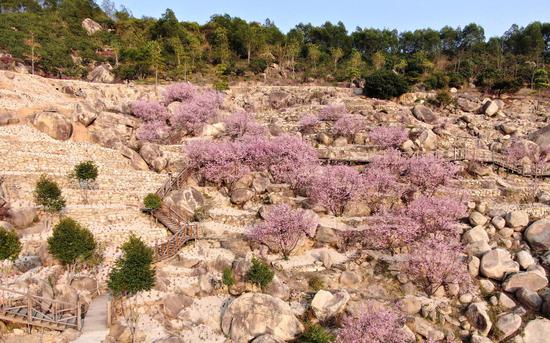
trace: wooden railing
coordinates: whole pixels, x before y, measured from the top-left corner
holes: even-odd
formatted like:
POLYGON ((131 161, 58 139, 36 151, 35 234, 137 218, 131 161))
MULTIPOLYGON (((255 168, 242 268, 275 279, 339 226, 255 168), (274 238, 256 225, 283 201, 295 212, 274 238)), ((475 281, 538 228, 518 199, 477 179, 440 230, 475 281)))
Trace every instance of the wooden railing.
POLYGON ((170 237, 167 241, 162 243, 155 246, 155 254, 154 261, 157 262, 170 258, 176 255, 183 246, 188 242, 199 238, 199 229, 197 225, 190 223, 186 223, 178 232, 170 237))
MULTIPOLYGON (((169 205, 163 203, 162 207, 158 210, 150 213, 168 228, 174 234, 166 241, 155 245, 154 249, 155 253, 154 259, 156 263, 176 255, 179 250, 188 242, 199 238, 199 229, 198 225, 189 222, 169 205)), ((189 168, 185 168, 175 176, 170 175, 165 183, 157 190, 156 194, 163 199, 171 192, 180 188, 184 185, 191 172, 189 168)))
POLYGON ((37 296, 3 287, 0 287, 0 319, 11 322, 36 326, 62 331, 68 328, 72 328, 78 330, 82 329, 81 310, 81 305, 79 299, 74 303, 70 303, 44 297, 37 296))

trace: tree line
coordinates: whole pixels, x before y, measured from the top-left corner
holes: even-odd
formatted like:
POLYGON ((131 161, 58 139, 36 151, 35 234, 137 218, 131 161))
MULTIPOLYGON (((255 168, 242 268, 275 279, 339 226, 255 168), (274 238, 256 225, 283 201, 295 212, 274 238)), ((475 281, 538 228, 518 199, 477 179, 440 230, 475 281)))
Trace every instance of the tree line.
POLYGON ((402 75, 411 83, 426 82, 431 89, 443 86, 458 86, 469 80, 483 87, 524 85, 533 85, 550 60, 550 23, 534 22, 524 27, 513 25, 499 37, 486 37, 483 27, 473 23, 460 27, 446 26, 439 30, 429 28, 399 32, 395 30, 358 27, 350 33, 342 22, 332 23, 328 21, 320 26, 300 23, 285 34, 269 18, 262 23, 249 21, 227 15, 214 15, 203 25, 193 22, 179 21, 173 10, 167 9, 159 19, 148 17, 137 18, 125 7, 116 8, 110 0, 104 0, 100 6, 92 0, 5 0, 0 7, 0 49, 29 64, 35 61, 37 71, 46 75, 62 77, 83 77, 90 64, 109 61, 119 79, 144 79, 156 76, 168 80, 191 79, 208 75, 223 79, 264 73, 270 65, 277 64, 284 77, 306 80, 312 78, 324 79, 328 81, 348 81, 366 76, 380 70, 390 70, 402 75), (90 18, 102 25, 104 29, 88 37, 81 24, 84 18, 90 18))

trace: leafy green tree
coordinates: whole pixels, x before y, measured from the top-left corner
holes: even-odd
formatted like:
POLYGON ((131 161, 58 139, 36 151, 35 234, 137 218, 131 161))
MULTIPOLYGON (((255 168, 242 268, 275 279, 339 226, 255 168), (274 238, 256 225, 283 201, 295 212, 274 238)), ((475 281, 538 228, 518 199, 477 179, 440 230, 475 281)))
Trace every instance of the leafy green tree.
POLYGON ((330 53, 333 60, 333 71, 336 72, 338 67, 338 63, 342 57, 343 57, 344 53, 342 49, 338 47, 331 47, 330 49, 330 53))
POLYGON ((79 181, 86 181, 88 182, 97 180, 98 174, 98 168, 94 161, 85 161, 75 165, 72 176, 79 181))
POLYGON ((264 262, 258 259, 254 258, 252 261, 252 265, 248 272, 246 276, 248 281, 258 285, 263 289, 269 285, 273 279, 274 275, 274 271, 264 262))
POLYGON ((154 71, 155 79, 155 90, 158 86, 158 79, 159 73, 163 67, 163 63, 162 50, 160 45, 158 41, 150 41, 147 46, 147 48, 149 55, 149 62, 150 68, 154 71))
POLYGON ((362 57, 360 52, 356 50, 353 50, 348 64, 348 76, 351 80, 359 78, 361 75, 362 57))
POLYGON ((153 263, 153 249, 149 247, 139 238, 132 235, 122 246, 123 256, 118 259, 115 264, 109 275, 108 286, 112 293, 116 296, 130 296, 142 291, 146 291, 152 289, 155 283, 155 270, 152 265, 153 263))
POLYGON ((120 300, 122 311, 128 325, 133 341, 135 336, 139 314, 136 307, 131 305, 125 309, 124 303, 126 298, 137 294, 138 292, 151 290, 154 286, 155 282, 155 270, 153 266, 153 257, 154 253, 153 249, 145 245, 141 239, 133 235, 122 245, 123 256, 118 259, 109 274, 108 287, 112 294, 120 300))
POLYGON ((34 195, 35 200, 36 204, 43 207, 45 211, 51 213, 55 213, 59 212, 64 208, 66 203, 62 195, 61 189, 59 187, 56 182, 50 179, 46 175, 42 175, 38 181, 35 188, 34 195))
POLYGON ((389 99, 400 96, 408 91, 408 84, 404 77, 388 70, 380 70, 370 75, 366 78, 364 92, 366 96, 382 99, 389 99))
POLYGON ((547 88, 549 87, 549 83, 548 72, 543 68, 539 68, 534 72, 533 83, 533 88, 538 89, 542 89, 547 88))
POLYGON ((68 267, 70 279, 72 277, 78 264, 86 261, 92 257, 96 248, 96 243, 92 233, 86 228, 82 226, 74 219, 65 217, 54 227, 52 236, 48 238, 48 251, 58 260, 68 267))
POLYGON ((22 245, 15 231, 11 230, 4 229, 3 227, 0 227, 0 260, 4 260, 8 259, 13 260, 17 259, 22 249, 22 245))
POLYGON ((160 209, 162 205, 162 200, 159 195, 158 195, 154 193, 149 193, 144 199, 144 207, 149 210, 153 210, 152 211, 160 209))
POLYGON ((308 59, 313 65, 313 70, 316 71, 317 67, 317 63, 318 63, 321 57, 321 52, 319 48, 316 44, 310 43, 307 47, 307 53, 308 59))

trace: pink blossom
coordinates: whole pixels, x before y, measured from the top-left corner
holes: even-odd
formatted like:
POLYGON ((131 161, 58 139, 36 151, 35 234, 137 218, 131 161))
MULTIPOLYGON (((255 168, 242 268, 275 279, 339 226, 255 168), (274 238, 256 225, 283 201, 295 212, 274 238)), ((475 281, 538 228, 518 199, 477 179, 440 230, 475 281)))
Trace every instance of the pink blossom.
POLYGON ((369 137, 372 142, 382 148, 397 148, 401 146, 408 138, 408 131, 402 128, 398 127, 383 126, 372 129, 369 133, 369 137))
POLYGON ((181 128, 190 133, 198 134, 204 126, 215 118, 222 103, 222 97, 220 93, 210 90, 201 90, 194 94, 184 102, 176 108, 175 112, 170 119, 170 124, 176 128, 181 128))
POLYGON ((408 341, 403 329, 405 322, 405 317, 400 313, 395 310, 388 308, 369 302, 356 316, 348 316, 344 318, 341 330, 337 336, 336 343, 402 343, 408 341))
POLYGON ((423 196, 409 203, 405 211, 407 215, 421 225, 422 229, 424 235, 440 233, 444 235, 457 237, 459 233, 456 227, 457 221, 466 216, 466 207, 458 201, 448 197, 429 197, 423 196))
POLYGON ((424 288, 425 292, 429 295, 433 295, 439 287, 451 284, 456 284, 461 285, 463 290, 470 287, 471 281, 465 262, 462 246, 457 240, 438 235, 433 237, 427 237, 413 245, 411 253, 406 256, 406 260, 402 264, 402 270, 415 282, 424 288))
POLYGON ((433 193, 438 186, 446 185, 454 177, 458 171, 458 167, 451 163, 443 159, 430 154, 426 155, 416 156, 408 160, 406 174, 407 181, 419 188, 422 193, 433 193))
POLYGON ((339 118, 334 124, 332 128, 332 132, 336 135, 347 137, 351 137, 365 129, 366 126, 364 120, 361 116, 357 115, 346 115, 339 118))
POLYGON ((317 127, 319 126, 320 122, 319 118, 315 115, 309 115, 302 117, 298 124, 299 131, 303 133, 310 133, 314 132, 317 127))
POLYGON ((190 168, 196 171, 201 178, 220 186, 224 184, 230 186, 236 181, 251 170, 242 162, 243 158, 242 151, 235 148, 235 143, 219 141, 221 142, 204 141, 202 140, 189 143, 185 148, 190 168))
POLYGON ((155 101, 142 100, 138 100, 131 103, 130 106, 132 113, 137 117, 142 119, 147 122, 150 121, 162 121, 168 119, 168 112, 166 108, 160 103, 155 101))
POLYGON ((368 203, 371 210, 378 210, 385 205, 389 205, 392 206, 397 203, 405 191, 406 190, 406 186, 399 182, 399 176, 384 169, 372 165, 364 171, 361 187, 361 198, 368 203))
POLYGON ((270 208, 265 216, 265 221, 253 227, 248 234, 250 238, 263 244, 267 245, 270 249, 281 252, 286 259, 295 248, 301 239, 306 236, 311 237, 315 234, 315 230, 318 224, 316 218, 305 211, 300 209, 292 210, 288 204, 275 205, 270 208))
POLYGON ((408 166, 408 161, 398 150, 394 149, 387 149, 383 154, 375 156, 372 158, 369 165, 369 169, 376 169, 390 173, 399 176, 407 170, 408 166))
POLYGON ((164 90, 162 94, 167 105, 175 101, 183 102, 188 100, 196 96, 196 94, 200 91, 198 87, 192 84, 188 83, 176 83, 169 86, 164 90))
POLYGON ((265 135, 266 131, 266 128, 253 119, 252 115, 244 111, 240 111, 234 113, 223 120, 225 127, 226 134, 233 138, 237 138, 242 137, 246 135, 265 135))
POLYGON ((343 105, 328 105, 319 111, 318 116, 318 118, 322 121, 335 121, 337 120, 345 114, 347 113, 346 107, 343 105))
POLYGON ((358 171, 351 167, 345 166, 327 166, 320 169, 319 173, 315 175, 307 192, 308 196, 313 202, 322 206, 337 216, 342 215, 348 203, 355 198, 358 193, 361 183, 361 177, 358 171))
POLYGON ((273 145, 272 150, 272 160, 269 167, 269 170, 277 182, 287 183, 294 187, 296 184, 297 176, 302 173, 304 169, 312 168, 312 166, 318 165, 318 158, 316 150, 300 138, 295 136, 285 135, 274 137, 271 141, 273 145))
POLYGON ((168 137, 170 128, 166 123, 166 121, 154 120, 156 121, 151 121, 143 123, 137 130, 136 135, 138 139, 148 141, 161 141, 168 137))
POLYGON ((420 237, 422 233, 420 224, 412 218, 408 216, 401 211, 392 211, 375 215, 369 218, 369 223, 360 231, 361 241, 364 246, 370 249, 391 249, 404 247, 412 243, 420 237))

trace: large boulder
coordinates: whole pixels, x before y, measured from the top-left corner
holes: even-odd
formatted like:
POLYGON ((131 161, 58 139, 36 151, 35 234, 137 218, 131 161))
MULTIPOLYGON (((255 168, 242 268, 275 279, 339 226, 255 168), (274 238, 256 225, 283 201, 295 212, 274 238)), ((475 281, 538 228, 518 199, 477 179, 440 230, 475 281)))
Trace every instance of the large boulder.
POLYGON ((506 222, 508 226, 513 228, 518 227, 524 227, 528 225, 529 221, 529 214, 523 211, 512 211, 507 214, 505 218, 506 222))
POLYGON ((533 223, 526 229, 525 234, 525 238, 531 247, 535 250, 543 251, 550 250, 550 218, 539 220, 533 223))
POLYGON ((24 207, 22 208, 13 208, 9 209, 8 214, 9 220, 16 228, 23 229, 28 227, 33 224, 37 216, 37 212, 36 208, 32 207, 24 207))
POLYGON ((421 121, 431 124, 437 121, 437 117, 433 112, 432 110, 425 106, 420 104, 417 104, 412 110, 412 114, 413 112, 414 117, 421 121))
POLYGON ((523 335, 523 343, 547 343, 550 336, 550 320, 544 318, 540 318, 531 321, 527 324, 524 330, 523 335))
POLYGON ((192 187, 188 187, 183 189, 177 190, 170 193, 168 195, 163 201, 164 204, 170 207, 174 210, 180 215, 185 218, 191 218, 194 214, 196 209, 201 208, 204 204, 204 197, 199 191, 192 187))
POLYGON ((168 317, 172 318, 176 318, 181 310, 190 306, 193 304, 193 298, 186 295, 180 294, 170 294, 164 298, 162 303, 164 312, 168 317))
POLYGON ((73 131, 73 127, 70 121, 57 112, 40 112, 35 114, 32 123, 37 129, 45 133, 51 137, 58 140, 68 140, 71 136, 73 131))
POLYGON ((520 272, 512 275, 507 278, 503 285, 504 290, 508 292, 514 292, 521 288, 525 288, 529 290, 535 291, 535 292, 547 286, 548 282, 547 276, 543 275, 543 271, 533 270, 534 271, 520 272))
POLYGON ((497 280, 501 280, 508 274, 513 273, 517 273, 519 270, 519 264, 512 260, 510 253, 506 249, 498 248, 486 253, 482 256, 480 264, 480 271, 483 276, 497 280))
POLYGON ((168 164, 168 160, 164 156, 163 152, 160 149, 159 145, 147 142, 141 146, 139 153, 142 157, 149 166, 158 172, 162 171, 168 164))
POLYGON ((516 332, 521 327, 522 323, 522 318, 518 315, 513 313, 509 313, 503 315, 498 318, 495 327, 497 330, 499 338, 502 340, 510 336, 516 332))
POLYGON ((536 143, 543 151, 547 149, 546 148, 550 147, 550 125, 548 125, 530 134, 529 139, 536 143))
POLYGON ((470 304, 465 314, 467 318, 472 325, 474 327, 479 330, 482 335, 485 336, 489 333, 492 327, 492 323, 490 318, 487 312, 487 304, 482 302, 478 303, 474 303, 470 304))
POLYGON ((139 170, 149 170, 149 166, 141 156, 140 154, 126 146, 124 146, 121 150, 121 154, 125 157, 129 159, 131 164, 134 169, 139 170))
POLYGON ((333 294, 329 291, 321 290, 316 293, 311 303, 311 307, 314 311, 315 315, 319 320, 323 321, 336 315, 340 313, 344 310, 347 303, 350 299, 350 296, 347 291, 343 290, 333 294))
POLYGON ((255 193, 253 190, 242 188, 238 188, 240 189, 236 189, 231 192, 231 196, 230 198, 232 203, 238 205, 243 205, 254 197, 255 193))
POLYGON ((266 294, 252 293, 246 293, 233 301, 227 308, 222 315, 222 321, 221 325, 223 333, 229 337, 234 343, 247 343, 259 336, 269 334, 273 336, 286 341, 294 339, 296 335, 300 334, 303 330, 303 326, 300 321, 296 318, 292 310, 288 304, 282 300, 266 294))
POLYGON ((99 65, 89 72, 87 76, 88 81, 92 82, 101 83, 110 83, 114 82, 115 78, 115 77, 110 70, 109 66, 103 65, 99 65))
POLYGON ((102 26, 101 25, 90 18, 86 18, 81 22, 82 26, 86 31, 88 35, 92 35, 97 32, 102 30, 102 26))
POLYGON ((499 110, 499 106, 497 102, 495 101, 487 100, 483 105, 480 111, 480 112, 485 114, 488 116, 494 116, 499 110))

